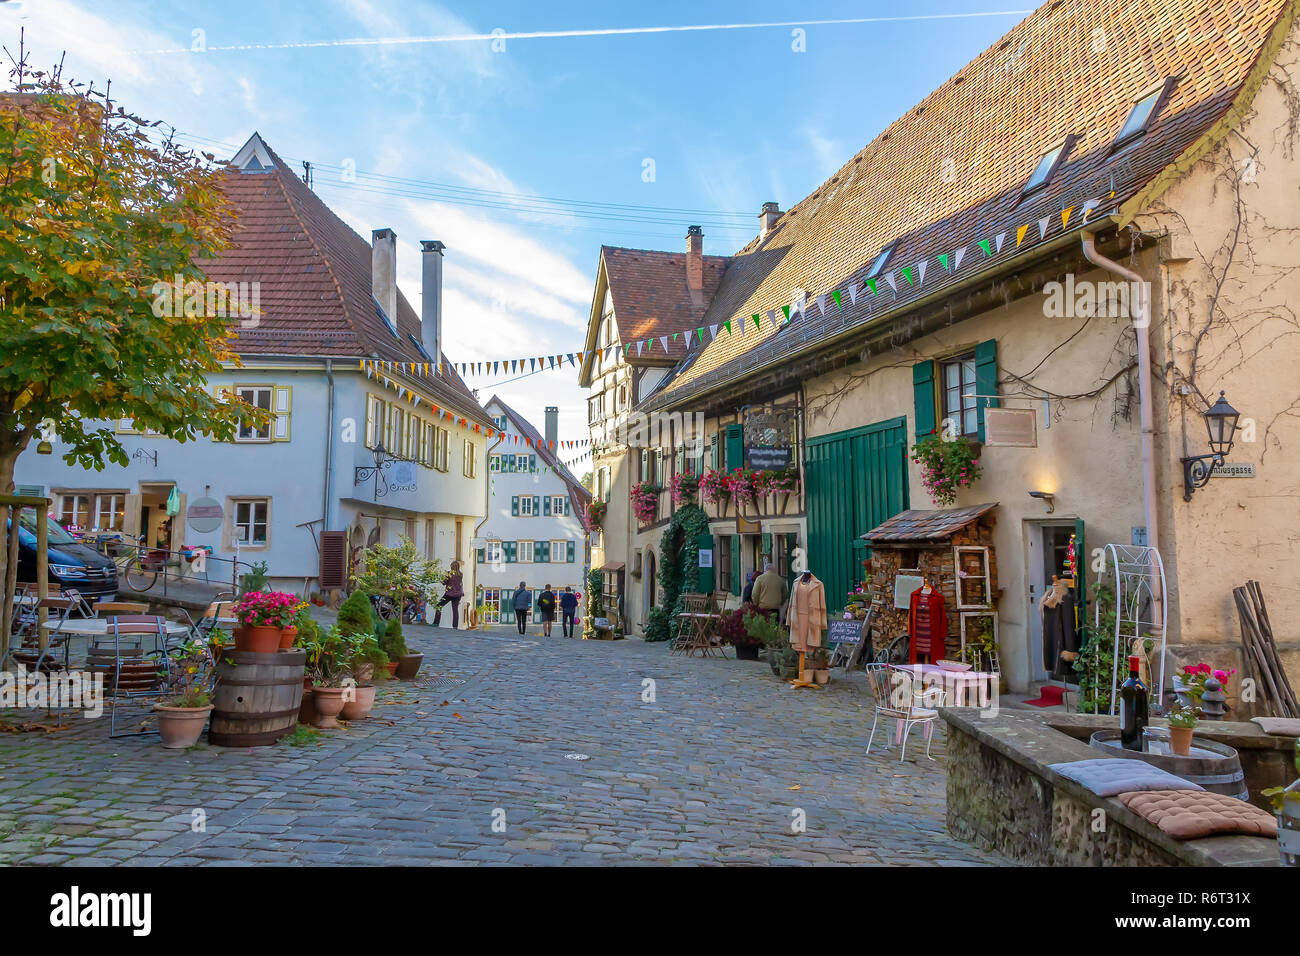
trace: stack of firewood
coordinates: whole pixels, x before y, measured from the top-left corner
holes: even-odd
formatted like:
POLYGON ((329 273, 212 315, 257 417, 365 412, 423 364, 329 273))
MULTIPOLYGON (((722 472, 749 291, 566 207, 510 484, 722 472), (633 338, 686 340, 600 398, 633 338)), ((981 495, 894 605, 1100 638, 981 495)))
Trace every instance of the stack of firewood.
POLYGON ((1271 716, 1300 718, 1300 706, 1278 658, 1272 630, 1260 585, 1252 579, 1243 587, 1234 588, 1233 593, 1238 612, 1247 668, 1256 672, 1261 704, 1270 711, 1271 716))

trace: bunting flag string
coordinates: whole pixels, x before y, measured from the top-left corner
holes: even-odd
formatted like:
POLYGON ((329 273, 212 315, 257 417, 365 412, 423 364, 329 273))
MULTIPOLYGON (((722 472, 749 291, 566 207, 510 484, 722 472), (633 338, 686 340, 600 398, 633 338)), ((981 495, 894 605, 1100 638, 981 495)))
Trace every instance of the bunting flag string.
MULTIPOLYGON (((1045 239, 1052 227, 1051 215, 970 242, 899 267, 849 279, 842 288, 834 288, 812 297, 823 318, 831 302, 835 310, 843 310, 845 292, 853 306, 864 296, 869 304, 882 294, 878 283, 881 278, 898 299, 900 292, 925 286, 930 260, 937 261, 944 277, 957 274, 971 245, 978 247, 988 260, 1002 253, 1008 236, 1014 233, 1016 250, 1024 244, 1031 227, 1037 225, 1040 239, 1045 239)), ((749 322, 738 317, 721 322, 595 349, 595 356, 607 362, 620 350, 624 357, 637 356, 671 356, 670 343, 681 341, 689 348, 715 341, 721 333, 745 336, 749 322)), ((542 371, 580 368, 591 352, 586 350, 548 355, 468 362, 447 363, 454 372, 462 376, 535 374, 542 371)), ((361 368, 367 378, 378 379, 395 388, 403 387, 385 378, 385 374, 402 374, 416 379, 444 375, 444 362, 402 362, 362 359, 361 368)), ((753 332, 762 332, 764 316, 777 329, 799 318, 809 318, 809 297, 799 294, 786 304, 752 313, 753 332)), ((1091 220, 1102 208, 1113 208, 1116 194, 1112 189, 1107 198, 1094 198, 1064 206, 1059 213, 1062 232, 1091 220)))

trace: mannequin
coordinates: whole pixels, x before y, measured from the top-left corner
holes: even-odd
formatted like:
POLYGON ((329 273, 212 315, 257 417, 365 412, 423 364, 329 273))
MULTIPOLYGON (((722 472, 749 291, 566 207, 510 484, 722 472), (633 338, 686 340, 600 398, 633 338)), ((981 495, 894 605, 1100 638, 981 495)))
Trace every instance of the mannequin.
POLYGON ((800 665, 799 678, 791 683, 795 686, 818 686, 805 678, 805 654, 810 650, 822 646, 824 632, 827 626, 826 604, 823 584, 806 568, 797 580, 789 599, 788 621, 791 645, 800 654, 800 665))
POLYGON ((912 593, 909 603, 909 661, 915 665, 922 656, 930 663, 944 658, 946 653, 947 623, 945 603, 942 593, 932 588, 927 576, 922 577, 922 586, 912 593))
POLYGON ((1080 640, 1075 624, 1075 609, 1076 603, 1073 590, 1068 581, 1053 575, 1052 587, 1045 593, 1041 603, 1043 655, 1044 669, 1056 679, 1067 680, 1071 675, 1071 668, 1062 658, 1062 653, 1077 653, 1080 648, 1080 640))

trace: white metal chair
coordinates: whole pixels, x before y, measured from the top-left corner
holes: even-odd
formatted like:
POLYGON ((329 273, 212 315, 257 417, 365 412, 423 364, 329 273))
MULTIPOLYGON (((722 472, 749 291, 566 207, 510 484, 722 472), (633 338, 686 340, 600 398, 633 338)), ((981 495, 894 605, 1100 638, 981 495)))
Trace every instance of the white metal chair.
POLYGON ((900 762, 905 759, 908 735, 913 727, 924 725, 926 729, 926 755, 928 759, 934 759, 930 753, 935 722, 939 716, 937 708, 944 703, 944 692, 941 686, 918 694, 918 681, 910 674, 882 664, 868 664, 864 667, 875 701, 875 715, 867 749, 869 755, 880 717, 901 722, 901 747, 900 762))

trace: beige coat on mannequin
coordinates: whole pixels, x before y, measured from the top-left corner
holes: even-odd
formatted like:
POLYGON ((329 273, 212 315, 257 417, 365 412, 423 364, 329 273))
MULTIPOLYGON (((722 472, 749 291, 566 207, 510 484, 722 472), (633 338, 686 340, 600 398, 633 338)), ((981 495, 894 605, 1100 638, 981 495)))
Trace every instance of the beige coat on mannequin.
POLYGON ((791 644, 796 651, 804 652, 821 646, 824 632, 827 626, 827 618, 824 587, 820 580, 813 576, 806 582, 802 576, 797 579, 791 595, 788 616, 791 644))

